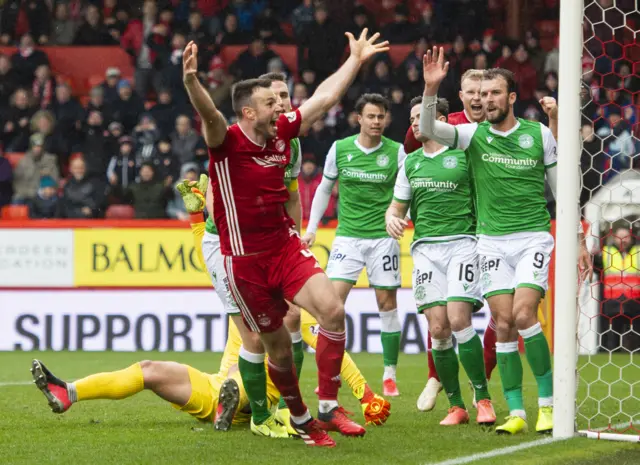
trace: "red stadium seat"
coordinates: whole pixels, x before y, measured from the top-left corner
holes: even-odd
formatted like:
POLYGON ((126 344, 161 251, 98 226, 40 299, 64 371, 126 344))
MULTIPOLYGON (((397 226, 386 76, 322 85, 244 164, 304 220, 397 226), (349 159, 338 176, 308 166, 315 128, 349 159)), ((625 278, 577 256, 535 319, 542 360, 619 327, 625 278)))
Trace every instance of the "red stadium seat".
POLYGON ((24 157, 25 154, 20 152, 14 152, 12 153, 5 153, 4 155, 7 159, 11 165, 13 169, 15 169, 20 160, 24 157))
POLYGON ((27 219, 29 216, 29 207, 25 205, 8 205, 3 207, 0 214, 0 218, 3 220, 12 220, 27 219))
POLYGON ((119 204, 115 204, 108 207, 105 215, 106 219, 133 219, 135 216, 135 212, 134 208, 130 205, 119 204))
POLYGON ((94 87, 99 86, 105 79, 104 73, 99 75, 93 75, 88 78, 88 88, 91 89, 94 87))

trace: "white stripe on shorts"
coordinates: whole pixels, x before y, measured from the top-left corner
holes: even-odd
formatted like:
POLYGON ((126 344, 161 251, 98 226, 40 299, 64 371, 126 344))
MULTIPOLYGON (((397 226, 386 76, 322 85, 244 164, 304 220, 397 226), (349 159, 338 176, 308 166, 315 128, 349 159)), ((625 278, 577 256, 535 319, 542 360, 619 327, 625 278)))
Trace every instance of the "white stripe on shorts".
POLYGON ((260 332, 259 327, 255 321, 242 297, 235 284, 233 272, 232 257, 230 256, 224 256, 229 287, 230 290, 233 295, 234 299, 244 318, 254 332, 260 332))

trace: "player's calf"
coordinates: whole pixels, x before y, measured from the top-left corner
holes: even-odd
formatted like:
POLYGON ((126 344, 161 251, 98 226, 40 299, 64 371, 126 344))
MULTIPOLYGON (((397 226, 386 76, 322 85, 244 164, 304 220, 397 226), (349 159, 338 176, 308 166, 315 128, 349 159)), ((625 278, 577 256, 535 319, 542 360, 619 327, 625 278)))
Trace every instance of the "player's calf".
POLYGON ((63 413, 69 409, 72 404, 67 388, 67 384, 53 375, 39 360, 34 359, 30 370, 32 374, 34 382, 40 391, 44 394, 48 401, 49 405, 54 413, 63 413))

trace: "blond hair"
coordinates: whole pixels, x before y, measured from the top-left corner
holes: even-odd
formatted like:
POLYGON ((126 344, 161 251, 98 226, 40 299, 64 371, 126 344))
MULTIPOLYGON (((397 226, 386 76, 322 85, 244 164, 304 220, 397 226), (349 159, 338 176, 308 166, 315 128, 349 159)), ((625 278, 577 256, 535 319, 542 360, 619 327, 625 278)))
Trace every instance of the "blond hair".
POLYGON ((478 80, 482 80, 484 75, 484 70, 474 69, 469 69, 462 75, 461 79, 461 83, 465 81, 467 79, 478 80))

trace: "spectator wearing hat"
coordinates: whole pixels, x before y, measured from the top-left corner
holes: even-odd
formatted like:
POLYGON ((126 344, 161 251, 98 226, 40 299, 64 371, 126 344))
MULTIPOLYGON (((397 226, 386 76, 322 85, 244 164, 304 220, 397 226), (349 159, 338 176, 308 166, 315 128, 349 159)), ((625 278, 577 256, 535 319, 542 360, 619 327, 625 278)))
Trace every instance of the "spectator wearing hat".
POLYGON ((197 146, 203 142, 202 137, 195 132, 192 127, 190 118, 184 115, 181 115, 176 118, 175 130, 170 137, 171 140, 173 153, 175 154, 181 165, 185 163, 195 161, 195 157, 194 153, 197 146))
POLYGON ((149 162, 144 162, 140 168, 138 182, 129 185, 127 188, 123 189, 122 196, 127 202, 133 205, 135 212, 135 217, 139 219, 158 219, 167 217, 166 209, 168 202, 173 196, 173 185, 166 182, 166 180, 163 182, 157 179, 153 163, 149 162))
POLYGON ((50 176, 44 176, 40 178, 39 187, 35 198, 29 202, 29 216, 33 219, 50 219, 56 217, 59 207, 58 183, 50 176))
POLYGON ((197 181, 199 174, 199 168, 197 164, 193 163, 188 163, 183 165, 180 171, 179 181, 174 184, 173 198, 168 202, 167 209, 167 217, 184 221, 189 221, 189 215, 186 210, 182 197, 174 186, 183 180, 192 181, 197 181))
MULTIPOLYGON (((134 149, 134 140, 129 136, 123 136, 118 140, 119 146, 117 152, 111 158, 106 173, 110 186, 112 194, 116 196, 121 195, 126 188, 134 183, 137 177, 138 168, 136 164, 136 159, 134 149)), ((118 200, 122 200, 120 197, 118 200)))
POLYGON ((13 194, 13 171, 10 162, 0 152, 0 209, 4 206, 10 204, 12 200, 13 194))
POLYGON ((105 134, 105 138, 104 143, 105 147, 105 151, 110 157, 118 153, 120 149, 120 144, 119 139, 124 135, 123 128, 122 124, 118 122, 112 121, 107 127, 105 134))
POLYGON ((117 87, 118 91, 118 98, 112 106, 113 116, 114 121, 119 121, 123 125, 125 133, 129 133, 133 130, 137 123, 140 115, 144 112, 144 104, 138 95, 134 94, 130 82, 124 79, 119 82, 117 87))
POLYGON ((101 85, 104 92, 104 99, 107 104, 112 104, 116 102, 119 98, 118 85, 121 79, 121 73, 118 67, 109 67, 106 71, 105 76, 105 80, 101 85))
POLYGON ((71 176, 65 185, 63 191, 59 204, 58 217, 65 218, 83 219, 103 217, 107 202, 106 191, 106 184, 100 180, 96 179, 89 179, 86 175, 86 166, 82 157, 76 156, 71 159, 69 169, 71 176))
POLYGON ((30 139, 30 147, 18 164, 15 170, 14 177, 14 203, 26 203, 35 198, 40 184, 40 178, 43 176, 49 176, 57 183, 59 177, 58 162, 56 156, 44 151, 44 137, 40 134, 33 134, 30 139))
POLYGON ((75 37, 77 28, 77 23, 70 18, 68 4, 64 2, 57 2, 55 6, 54 17, 52 24, 51 33, 49 44, 61 46, 71 45, 75 37))

